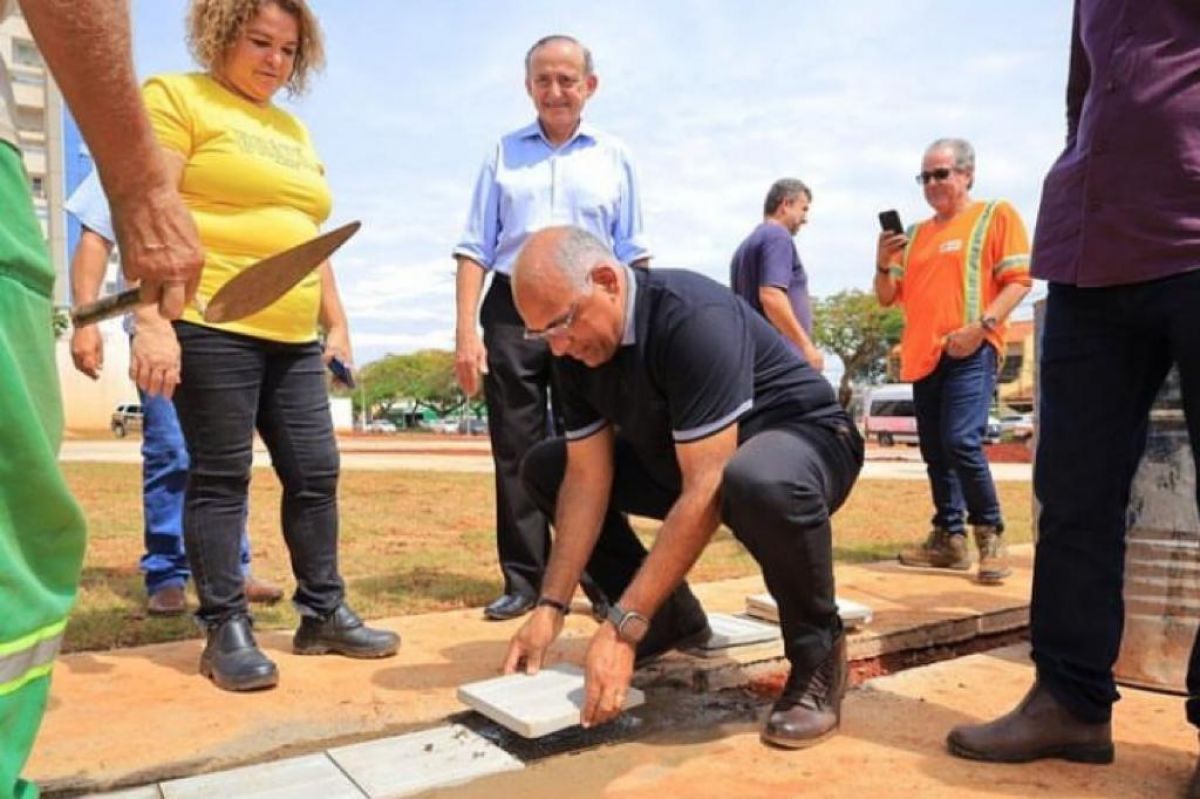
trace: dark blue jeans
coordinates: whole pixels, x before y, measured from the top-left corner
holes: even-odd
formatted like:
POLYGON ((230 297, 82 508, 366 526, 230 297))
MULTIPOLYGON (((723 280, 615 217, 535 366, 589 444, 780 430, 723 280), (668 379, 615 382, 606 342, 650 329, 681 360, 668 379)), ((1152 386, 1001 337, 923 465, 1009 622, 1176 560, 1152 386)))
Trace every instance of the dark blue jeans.
POLYGON ((964 520, 971 525, 993 525, 1003 529, 1001 512, 994 484, 982 447, 997 371, 995 350, 985 343, 973 354, 959 360, 944 354, 934 372, 914 383, 913 390, 921 454, 926 464, 935 508, 932 524, 957 534, 965 532, 964 520))
POLYGON ((293 600, 303 614, 327 615, 343 600, 344 586, 337 565, 338 517, 336 491, 339 472, 339 456, 333 430, 319 342, 286 344, 179 322, 174 324, 182 351, 181 383, 175 394, 175 404, 188 446, 190 460, 183 525, 188 555, 200 601, 198 618, 209 625, 247 612, 238 554, 239 526, 246 513, 255 429, 266 444, 282 486, 282 526, 297 586, 293 600))
MULTIPOLYGON (((190 575, 183 535, 183 514, 188 465, 187 448, 174 407, 170 401, 158 395, 150 395, 138 390, 143 412, 143 485, 144 553, 140 561, 140 568, 144 573, 147 593, 151 594, 170 586, 184 587, 190 575)), ((250 556, 247 528, 243 517, 239 547, 239 557, 243 578, 249 574, 250 556)))
MULTIPOLYGON (((1179 366, 1183 404, 1194 458, 1200 444, 1200 270, 1164 280, 1119 287, 1089 288, 1052 284, 1049 289, 1040 355, 1038 441, 1033 485, 1041 507, 1031 610, 1031 639, 1039 680, 1080 719, 1097 722, 1108 720, 1117 695, 1112 674, 1123 630, 1124 612, 1122 590, 1125 553, 1126 513, 1132 481, 1146 443, 1149 409, 1172 364, 1179 366)), ((1200 653, 1194 645, 1189 662, 1187 715, 1190 722, 1200 726, 1200 653)))

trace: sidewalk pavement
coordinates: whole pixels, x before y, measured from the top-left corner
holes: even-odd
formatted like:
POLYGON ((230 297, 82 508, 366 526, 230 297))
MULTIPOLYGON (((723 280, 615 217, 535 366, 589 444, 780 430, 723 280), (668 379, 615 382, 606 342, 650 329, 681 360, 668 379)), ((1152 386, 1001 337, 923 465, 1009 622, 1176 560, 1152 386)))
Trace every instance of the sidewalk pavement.
MULTIPOLYGON (((430 727, 465 709, 454 697, 459 685, 496 675, 517 622, 485 622, 478 608, 374 621, 403 635, 398 656, 380 662, 292 655, 289 631, 259 631, 260 645, 279 664, 280 682, 275 690, 246 694, 222 692, 196 673, 201 640, 62 656, 55 672, 48 713, 26 772, 48 791, 95 791, 154 782, 325 749, 329 747, 430 727)), ((866 603, 876 611, 873 623, 851 637, 850 656, 855 660, 968 641, 982 635, 1020 629, 1026 625, 1032 554, 1029 547, 1015 547, 1015 574, 1002 587, 982 588, 964 574, 929 574, 884 563, 837 566, 838 596, 866 603)), ((752 673, 786 668, 777 642, 731 651, 730 656, 704 659, 678 654, 638 673, 638 686, 683 685, 706 689, 744 685, 752 673)), ((760 578, 744 578, 695 586, 709 612, 741 612, 747 595, 764 591, 760 578)), ((594 624, 585 612, 572 614, 550 657, 580 661, 594 624)))

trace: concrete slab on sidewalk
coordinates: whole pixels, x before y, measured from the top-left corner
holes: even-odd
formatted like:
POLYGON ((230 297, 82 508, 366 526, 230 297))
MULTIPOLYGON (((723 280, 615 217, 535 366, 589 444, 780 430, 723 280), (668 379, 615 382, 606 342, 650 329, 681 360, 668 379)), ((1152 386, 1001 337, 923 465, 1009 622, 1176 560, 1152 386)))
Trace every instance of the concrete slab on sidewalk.
POLYGON ((458 785, 492 774, 521 770, 524 766, 519 760, 476 733, 460 725, 444 725, 428 730, 332 749, 327 754, 370 799, 397 799, 430 790, 458 785))
MULTIPOLYGON (((62 656, 55 671, 49 709, 26 773, 49 791, 96 791, 185 777, 427 728, 463 710, 454 694, 459 685, 495 676, 519 622, 484 622, 478 608, 375 621, 376 625, 402 633, 404 641, 397 657, 378 661, 291 655, 291 631, 261 631, 258 636, 261 647, 279 665, 280 683, 275 690, 245 694, 225 693, 197 674, 201 640, 62 656)), ((1014 575, 1004 586, 984 588, 971 582, 968 575, 915 573, 888 563, 837 566, 838 595, 869 604, 876 614, 873 623, 850 637, 850 652, 853 659, 872 658, 916 648, 959 643, 981 635, 1021 628, 1027 623, 1031 549, 1014 548, 1014 575)), ((674 653, 637 674, 637 686, 651 689, 659 681, 713 688, 745 683, 747 665, 780 668, 781 645, 776 643, 730 649, 724 657, 700 659, 674 653)), ((743 611, 746 595, 764 591, 760 577, 697 585, 695 589, 708 611, 734 613, 743 611)), ((595 623, 584 614, 571 614, 547 660, 580 662, 595 623)))

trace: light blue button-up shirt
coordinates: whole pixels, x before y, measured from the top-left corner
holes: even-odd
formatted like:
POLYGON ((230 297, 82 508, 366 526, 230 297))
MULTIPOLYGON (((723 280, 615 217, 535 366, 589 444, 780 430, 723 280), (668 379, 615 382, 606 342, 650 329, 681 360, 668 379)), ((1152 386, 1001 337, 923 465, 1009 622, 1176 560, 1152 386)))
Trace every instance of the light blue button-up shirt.
POLYGON ((590 232, 611 248, 618 259, 627 264, 651 256, 645 241, 637 176, 625 145, 619 140, 582 123, 572 138, 556 149, 547 140, 537 122, 502 137, 495 148, 486 156, 476 183, 464 234, 454 251, 455 256, 465 256, 496 272, 508 275, 525 240, 536 230, 558 225, 574 225, 590 232))

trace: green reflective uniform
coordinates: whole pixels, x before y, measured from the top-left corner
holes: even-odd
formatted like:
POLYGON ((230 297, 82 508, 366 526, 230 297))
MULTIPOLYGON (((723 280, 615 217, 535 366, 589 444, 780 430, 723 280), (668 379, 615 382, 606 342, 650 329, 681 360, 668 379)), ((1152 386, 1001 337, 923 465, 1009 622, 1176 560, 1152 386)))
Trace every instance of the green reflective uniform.
POLYGON ((61 398, 55 362, 52 295, 54 273, 32 204, 27 177, 18 150, 0 140, 0 797, 30 798, 38 795, 37 787, 20 779, 46 706, 51 668, 77 591, 85 543, 85 523, 79 507, 69 492, 57 461, 63 423, 61 398))

